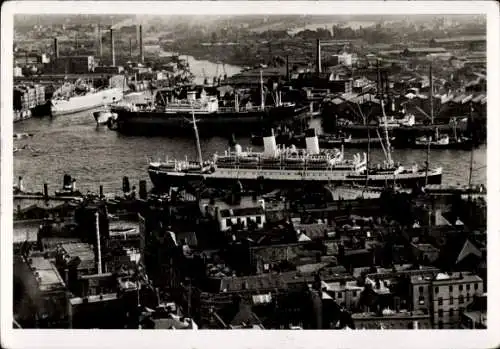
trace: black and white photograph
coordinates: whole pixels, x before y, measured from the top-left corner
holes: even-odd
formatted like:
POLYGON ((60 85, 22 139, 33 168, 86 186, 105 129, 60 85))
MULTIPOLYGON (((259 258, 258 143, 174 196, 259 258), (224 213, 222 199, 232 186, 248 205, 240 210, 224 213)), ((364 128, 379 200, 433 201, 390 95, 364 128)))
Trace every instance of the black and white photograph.
POLYGON ((498 3, 488 2, 458 2, 252 1, 135 2, 35 1, 8 2, 2 13, 1 211, 2 217, 2 333, 8 333, 4 347, 88 347, 116 346, 165 345, 184 347, 277 347, 285 344, 300 347, 377 347, 372 338, 394 336, 384 347, 493 347, 500 344, 498 314, 499 223, 487 206, 499 204, 498 131, 498 3), (168 344, 174 332, 187 340, 168 344), (249 330, 268 330, 265 338, 249 330))

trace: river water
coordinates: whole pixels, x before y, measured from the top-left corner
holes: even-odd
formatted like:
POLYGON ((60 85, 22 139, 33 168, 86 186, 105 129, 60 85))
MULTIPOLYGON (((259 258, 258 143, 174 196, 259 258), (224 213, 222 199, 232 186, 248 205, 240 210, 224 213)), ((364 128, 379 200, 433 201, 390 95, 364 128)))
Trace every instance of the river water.
MULTIPOLYGON (((53 118, 34 118, 14 124, 14 133, 34 133, 33 137, 14 141, 14 146, 21 149, 14 154, 14 178, 22 176, 27 190, 42 191, 44 183, 49 183, 49 193, 61 188, 63 175, 67 172, 77 180, 77 188, 84 192, 89 191, 97 192, 101 183, 107 194, 121 192, 122 176, 129 176, 132 185, 138 186, 138 180, 147 179, 149 188, 151 185, 147 172, 148 161, 171 157, 196 159, 196 148, 194 139, 177 138, 132 136, 125 136, 110 130, 106 126, 96 127, 91 111, 70 115, 65 115, 53 118)), ((442 166, 444 170, 443 182, 449 184, 467 184, 471 154, 467 151, 445 150, 433 150, 430 155, 431 166, 442 166)), ((486 183, 486 146, 474 151, 473 183, 486 183)), ((215 75, 217 69, 221 75, 222 66, 206 61, 198 61, 189 56, 190 67, 199 80, 203 80, 202 70, 209 77, 215 75)), ((417 150, 397 150, 392 154, 395 161, 410 165, 416 162, 422 164, 426 157, 425 151, 417 150)), ((217 152, 224 152, 228 145, 228 140, 223 138, 201 139, 202 156, 208 157, 217 152)), ((372 161, 383 161, 383 153, 379 150, 373 150, 371 154, 372 161)), ((239 68, 226 65, 225 70, 229 77, 238 72, 239 68)), ((236 139, 245 148, 251 144, 248 138, 236 139)), ((345 151, 347 156, 360 151, 350 149, 345 151)), ((319 121, 314 121, 312 126, 318 127, 319 121)))

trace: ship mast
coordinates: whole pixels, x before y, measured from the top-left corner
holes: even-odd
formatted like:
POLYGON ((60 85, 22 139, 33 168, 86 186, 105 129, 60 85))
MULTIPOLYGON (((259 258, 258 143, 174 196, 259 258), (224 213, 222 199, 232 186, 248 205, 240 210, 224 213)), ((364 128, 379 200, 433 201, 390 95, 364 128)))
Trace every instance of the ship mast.
MULTIPOLYGON (((430 62, 429 71, 429 91, 430 111, 431 125, 434 125, 434 116, 433 97, 434 93, 433 88, 433 82, 432 65, 432 61, 430 62)), ((428 181, 429 161, 431 142, 431 136, 428 136, 427 139, 428 145, 427 143, 426 161, 425 166, 426 164, 425 173, 425 184, 427 187, 428 181)), ((436 140, 437 142, 437 138, 436 136, 436 140)))
POLYGON ((260 70, 260 83, 261 101, 261 110, 264 110, 265 108, 264 92, 263 87, 263 77, 262 70, 260 70))
MULTIPOLYGON (((391 148, 388 131, 387 117, 385 113, 385 111, 383 99, 384 98, 383 93, 379 93, 380 103, 384 120, 384 130, 386 145, 386 155, 389 167, 393 167, 393 162, 391 154, 391 148)), ((379 78, 379 84, 377 85, 380 85, 380 76, 379 59, 377 59, 377 74, 379 78)))
POLYGON ((195 115, 193 106, 192 108, 192 121, 196 139, 197 150, 198 160, 200 168, 201 170, 203 167, 203 163, 199 135, 197 127, 195 115))
MULTIPOLYGON (((469 178, 468 183, 470 189, 472 182, 473 165, 474 157, 474 143, 471 150, 470 162, 469 171, 469 178)), ((470 123, 472 127, 472 137, 475 137, 474 130, 473 119, 473 112, 472 103, 470 103, 469 112, 470 123)), ((474 139, 471 140, 474 142, 474 139)))

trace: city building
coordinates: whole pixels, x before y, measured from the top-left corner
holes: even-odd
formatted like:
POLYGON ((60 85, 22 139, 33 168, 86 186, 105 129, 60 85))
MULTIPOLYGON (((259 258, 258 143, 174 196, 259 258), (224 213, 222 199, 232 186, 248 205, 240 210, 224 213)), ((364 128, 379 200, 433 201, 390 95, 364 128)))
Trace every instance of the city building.
POLYGON ((432 320, 433 328, 458 328, 461 316, 468 305, 472 304, 474 297, 483 295, 483 280, 478 276, 468 272, 456 272, 448 274, 444 273, 439 273, 433 278, 429 277, 413 276, 411 279, 411 286, 410 295, 412 303, 412 309, 426 311, 431 314, 432 320))
POLYGON ((55 74, 83 74, 95 71, 94 70, 95 64, 94 56, 60 56, 57 57, 47 65, 48 71, 55 74))
POLYGON ((49 260, 39 253, 34 252, 28 255, 15 257, 14 266, 14 270, 15 274, 21 281, 24 290, 24 294, 28 299, 35 311, 32 315, 35 327, 40 328, 67 328, 67 301, 68 293, 66 283, 59 273, 55 265, 49 260))
POLYGON ((468 329, 487 329, 487 296, 485 292, 483 295, 475 297, 474 301, 468 306, 461 316, 460 322, 461 324, 461 328, 468 329))
POLYGON ((465 36, 446 38, 435 38, 430 41, 430 47, 441 47, 451 49, 460 49, 475 50, 479 50, 486 47, 486 35, 473 35, 469 36, 465 36))
POLYGON ((354 311, 358 310, 359 306, 359 300, 361 293, 365 288, 361 286, 358 286, 357 281, 344 281, 328 282, 322 282, 322 288, 323 292, 327 293, 339 306, 343 307, 349 311, 354 311))
POLYGON ((265 204, 264 200, 253 197, 244 196, 235 200, 232 196, 229 200, 202 200, 200 203, 200 210, 205 217, 210 217, 215 220, 216 220, 220 231, 224 232, 235 229, 262 229, 266 221, 265 208, 265 204))
POLYGON ((421 57, 425 56, 429 54, 443 54, 447 52, 445 48, 439 47, 409 47, 402 51, 402 56, 409 57, 421 57))
POLYGON ((430 315, 420 311, 403 311, 397 312, 387 309, 385 309, 379 314, 371 312, 361 313, 356 313, 351 315, 356 329, 375 329, 379 330, 404 329, 432 329, 430 315))
POLYGON ((431 244, 425 243, 415 243, 413 242, 410 244, 413 255, 416 261, 422 261, 422 263, 427 265, 433 263, 437 260, 439 256, 440 250, 435 247, 431 244))

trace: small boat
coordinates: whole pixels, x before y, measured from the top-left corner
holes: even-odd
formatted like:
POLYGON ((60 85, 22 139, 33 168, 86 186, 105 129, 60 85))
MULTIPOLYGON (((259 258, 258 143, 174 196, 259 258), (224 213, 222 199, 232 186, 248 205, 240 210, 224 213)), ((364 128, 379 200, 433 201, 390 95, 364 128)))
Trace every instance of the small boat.
POLYGON ((103 108, 103 109, 96 111, 93 112, 93 116, 98 126, 99 125, 104 125, 109 123, 109 120, 113 120, 117 118, 117 114, 113 112, 107 107, 103 108))
POLYGON ((29 133, 14 133, 13 136, 14 139, 21 139, 28 138, 33 136, 33 134, 29 133))

